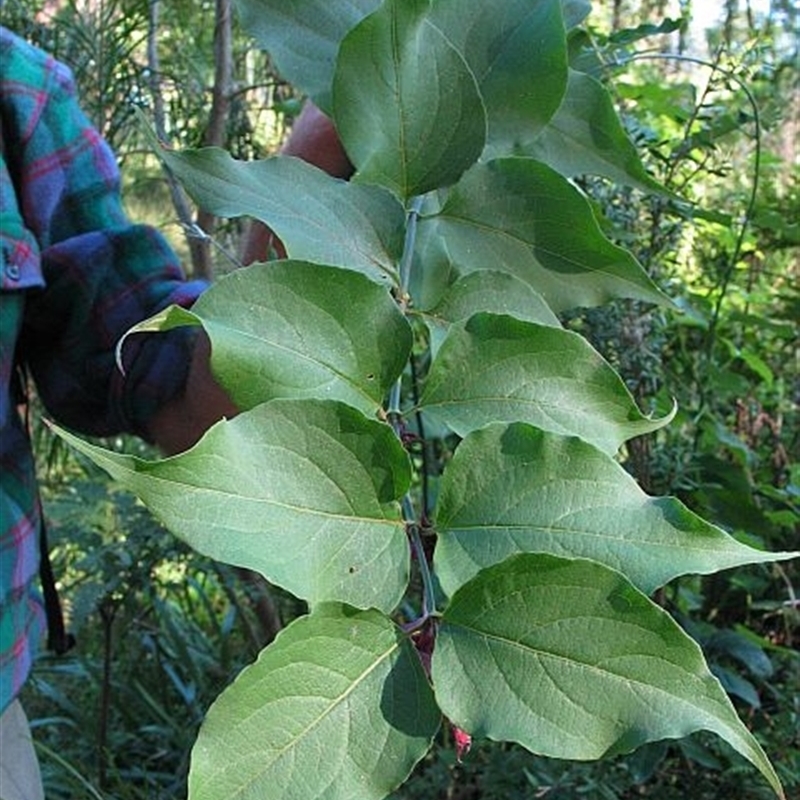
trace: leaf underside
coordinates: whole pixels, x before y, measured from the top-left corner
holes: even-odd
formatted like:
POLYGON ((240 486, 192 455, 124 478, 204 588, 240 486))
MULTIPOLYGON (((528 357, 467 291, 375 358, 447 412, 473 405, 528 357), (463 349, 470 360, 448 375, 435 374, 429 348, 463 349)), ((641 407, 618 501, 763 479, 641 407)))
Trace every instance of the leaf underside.
POLYGON ((419 405, 425 413, 462 436, 495 421, 524 421, 555 433, 579 436, 604 452, 612 455, 626 439, 661 428, 671 417, 652 420, 642 414, 619 376, 581 336, 569 331, 499 315, 480 313, 461 323, 452 326, 432 365, 419 405))
POLYGON ((440 722, 440 714, 414 648, 389 619, 375 611, 358 611, 338 605, 327 605, 289 625, 213 704, 205 719, 192 755, 189 789, 192 800, 380 800, 405 780, 416 762, 427 752, 440 722))
POLYGON ((778 794, 783 797, 779 779, 757 741, 745 727, 716 678, 709 672, 699 646, 664 612, 618 573, 592 561, 564 559, 544 554, 520 554, 487 569, 456 592, 442 618, 432 661, 432 675, 437 700, 447 718, 472 735, 520 743, 533 752, 551 757, 580 760, 597 759, 631 751, 645 742, 686 736, 701 729, 715 732, 758 768, 778 794))
POLYGON ((483 569, 519 552, 546 552, 557 556, 590 558, 622 572, 634 585, 647 594, 681 574, 713 572, 735 566, 797 557, 800 553, 770 553, 750 548, 694 514, 675 498, 653 498, 646 495, 631 476, 612 458, 577 438, 559 436, 522 423, 494 425, 470 434, 459 446, 442 479, 435 520, 438 537, 435 555, 436 571, 444 590, 451 594, 483 569))
POLYGON ((333 600, 390 611, 399 603, 407 585, 409 554, 398 502, 411 481, 408 457, 389 426, 366 418, 356 410, 335 401, 299 400, 273 400, 212 427, 195 447, 177 456, 152 462, 107 451, 60 430, 59 434, 143 501, 170 530, 202 553, 225 562, 257 570, 269 580, 311 603, 333 600))

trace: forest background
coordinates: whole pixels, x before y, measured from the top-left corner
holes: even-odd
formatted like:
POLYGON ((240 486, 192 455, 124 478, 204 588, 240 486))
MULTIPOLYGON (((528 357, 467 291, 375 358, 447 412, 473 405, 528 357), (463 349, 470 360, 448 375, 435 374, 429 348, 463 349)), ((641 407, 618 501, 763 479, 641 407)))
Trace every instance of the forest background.
MULTIPOLYGON (((619 113, 652 176, 689 202, 681 203, 592 179, 580 182, 603 217, 606 235, 630 249, 683 311, 679 314, 628 302, 571 315, 565 322, 585 335, 619 371, 638 400, 677 397, 680 410, 672 426, 633 442, 626 466, 649 494, 671 494, 742 540, 773 550, 797 549, 800 470, 798 463, 798 356, 800 208, 798 177, 798 10, 794 2, 617 2, 595 2, 586 28, 603 52, 617 54, 608 68, 619 113)), ((304 610, 297 600, 253 576, 201 557, 164 532, 135 500, 37 426, 36 433, 56 575, 78 646, 60 659, 42 654, 23 699, 34 724, 48 798, 184 798, 189 752, 209 703, 281 628, 304 610)), ((278 149, 303 101, 240 27, 228 0, 152 2, 140 0, 5 0, 2 22, 67 63, 75 70, 85 109, 119 156, 130 214, 162 227, 192 273, 214 278, 236 268, 242 222, 217 220, 193 206, 177 184, 170 183, 147 142, 137 107, 164 140, 179 148, 218 144, 241 159, 263 158, 278 149)), ((661 591, 660 601, 701 645, 713 670, 769 754, 790 796, 800 791, 800 614, 796 562, 738 568, 710 577, 676 579, 661 591)), ((402 798, 743 798, 769 797, 768 789, 724 744, 701 734, 679 742, 648 745, 629 756, 598 764, 565 763, 534 756, 515 746, 478 742, 461 762, 444 733, 439 743, 395 797, 402 798)), ((105 445, 139 453, 142 445, 123 438, 105 445)))

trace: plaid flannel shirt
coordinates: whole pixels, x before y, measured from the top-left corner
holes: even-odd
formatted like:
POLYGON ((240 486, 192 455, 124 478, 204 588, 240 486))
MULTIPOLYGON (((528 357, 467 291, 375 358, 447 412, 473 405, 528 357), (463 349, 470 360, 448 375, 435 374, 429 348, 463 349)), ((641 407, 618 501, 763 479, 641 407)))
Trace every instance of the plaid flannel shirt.
POLYGON ((43 613, 38 591, 38 518, 36 484, 31 446, 13 395, 14 364, 25 364, 49 413, 62 423, 87 434, 108 435, 124 431, 142 434, 152 412, 184 388, 189 358, 189 333, 133 337, 124 352, 125 376, 116 368, 114 348, 122 334, 132 325, 172 303, 190 305, 206 285, 185 281, 175 256, 159 233, 150 227, 132 224, 123 211, 119 191, 119 176, 114 156, 78 107, 71 72, 47 55, 0 27, 0 363, 0 713, 14 699, 26 679, 43 630, 43 613))

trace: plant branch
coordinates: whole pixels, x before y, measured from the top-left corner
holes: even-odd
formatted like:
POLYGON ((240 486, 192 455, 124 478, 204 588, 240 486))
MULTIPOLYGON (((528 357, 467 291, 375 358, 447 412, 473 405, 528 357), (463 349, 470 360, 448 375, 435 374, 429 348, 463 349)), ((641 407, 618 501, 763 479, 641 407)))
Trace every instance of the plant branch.
MULTIPOLYGON (((166 143, 168 139, 166 128, 166 114, 161 83, 161 71, 158 53, 158 36, 160 0, 150 0, 149 7, 147 45, 147 60, 150 77, 150 89, 153 106, 153 119, 156 135, 160 141, 166 143)), ((174 175, 162 161, 162 168, 166 176, 172 202, 179 220, 186 230, 194 226, 194 222, 191 209, 185 193, 174 175)), ((187 243, 189 250, 193 274, 202 272, 204 260, 204 243, 187 235, 187 243)))
POLYGON ((427 556, 424 549, 410 496, 407 494, 402 500, 403 514, 406 523, 406 527, 412 549, 418 563, 423 586, 423 605, 421 618, 413 623, 416 628, 436 611, 436 603, 435 592, 432 575, 427 560, 427 556))
POLYGON ((401 258, 399 270, 400 278, 400 287, 403 301, 407 295, 409 283, 415 243, 419 213, 421 209, 423 200, 423 196, 415 196, 411 201, 409 209, 407 213, 407 222, 403 253, 401 258))
POLYGON ((754 96, 744 81, 732 71, 723 68, 717 63, 694 57, 675 54, 635 54, 629 58, 615 63, 619 65, 642 60, 674 60, 704 66, 718 72, 738 86, 744 94, 752 110, 755 130, 755 144, 753 178, 747 206, 742 220, 732 256, 719 284, 720 293, 715 304, 707 336, 706 351, 710 353, 714 340, 721 307, 736 265, 741 255, 746 233, 754 213, 758 190, 761 167, 761 126, 759 108, 754 96))
MULTIPOLYGON (((435 609, 435 594, 432 577, 423 545, 411 496, 406 494, 402 501, 403 514, 410 543, 418 564, 423 585, 423 606, 421 618, 411 623, 415 627, 424 622, 435 609)), ((399 267, 400 287, 400 295, 398 300, 404 313, 408 302, 407 298, 417 230, 417 223, 423 200, 423 196, 416 196, 411 200, 407 215, 404 245, 399 267)), ((402 374, 391 388, 388 404, 388 414, 396 434, 402 440, 401 404, 402 374)))
POLYGON ((412 400, 414 404, 417 428, 421 449, 422 464, 421 469, 421 482, 422 504, 420 519, 423 525, 427 525, 430 509, 430 466, 432 461, 431 446, 427 438, 423 416, 419 408, 420 399, 419 386, 419 376, 417 366, 417 360, 412 352, 410 364, 412 391, 412 400))
MULTIPOLYGON (((417 223, 424 196, 415 196, 411 201, 407 214, 407 220, 403 251, 399 266, 400 288, 400 295, 398 299, 401 309, 405 312, 407 305, 407 296, 417 230, 417 223)), ((391 418, 400 416, 400 405, 402 386, 402 375, 395 383, 390 392, 387 411, 391 418)), ((394 429, 400 434, 397 424, 394 429)))
MULTIPOLYGON (((705 339, 705 358, 710 361, 716 337, 717 328, 723 304, 737 264, 740 260, 747 231, 754 214, 757 197, 761 167, 761 123, 758 105, 752 92, 743 80, 733 72, 720 66, 718 61, 710 62, 699 58, 676 54, 652 53, 640 53, 610 64, 608 66, 623 66, 628 63, 645 60, 671 60, 703 66, 719 73, 739 87, 745 96, 752 110, 755 133, 755 144, 753 173, 748 203, 741 221, 733 252, 717 286, 719 292, 715 302, 705 339)), ((705 404, 706 397, 701 385, 700 412, 705 404)), ((707 87, 704 99, 708 91, 707 87)))

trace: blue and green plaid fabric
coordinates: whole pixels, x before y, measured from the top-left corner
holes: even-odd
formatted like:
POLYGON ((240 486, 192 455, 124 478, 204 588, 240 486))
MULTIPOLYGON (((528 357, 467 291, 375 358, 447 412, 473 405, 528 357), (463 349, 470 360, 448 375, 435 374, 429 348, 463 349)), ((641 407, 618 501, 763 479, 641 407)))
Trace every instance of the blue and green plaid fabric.
POLYGON ((73 79, 67 68, 5 29, 0 29, 0 381, 0 712, 13 700, 27 677, 43 629, 43 615, 37 589, 39 524, 31 447, 13 395, 14 364, 24 363, 49 414, 62 423, 86 434, 107 435, 125 431, 145 435, 146 423, 155 410, 181 390, 185 382, 190 344, 187 334, 132 337, 124 353, 125 375, 116 368, 114 349, 122 334, 132 325, 172 303, 190 306, 206 285, 185 280, 176 256, 156 229, 131 223, 121 205, 118 168, 112 153, 78 107, 73 79))

